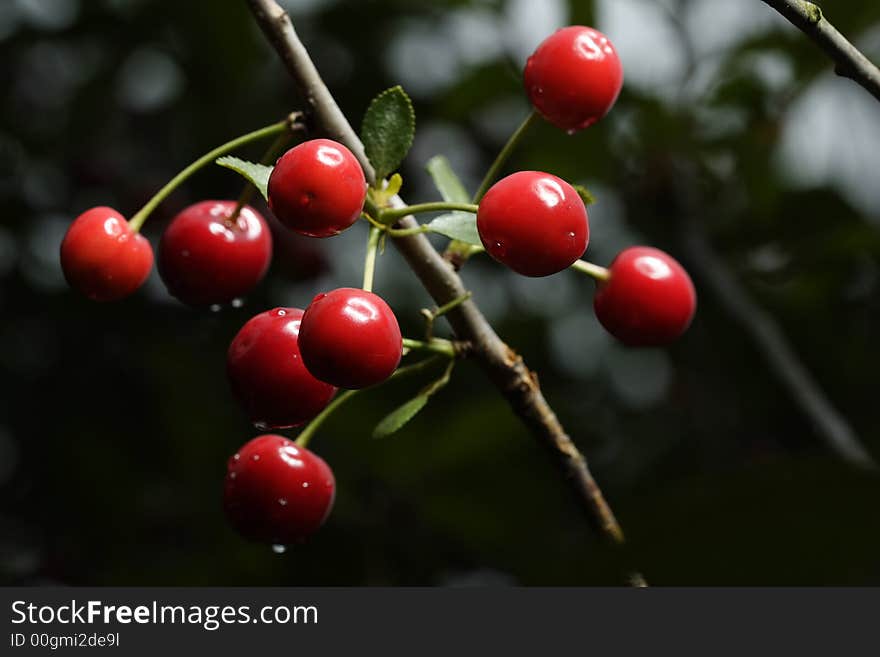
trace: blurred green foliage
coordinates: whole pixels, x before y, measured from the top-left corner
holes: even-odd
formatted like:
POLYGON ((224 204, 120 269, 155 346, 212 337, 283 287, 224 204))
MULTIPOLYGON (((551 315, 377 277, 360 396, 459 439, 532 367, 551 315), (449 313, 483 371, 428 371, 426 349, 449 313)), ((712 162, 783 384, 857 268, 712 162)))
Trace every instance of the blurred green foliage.
MULTIPOLYGON (((137 297, 115 305, 91 305, 65 288, 56 252, 67 223, 87 206, 106 203, 129 215, 182 166, 215 145, 302 107, 290 82, 241 2, 10 0, 0 8, 0 194, 4 208, 0 233, 0 581, 11 583, 120 584, 620 584, 619 559, 597 540, 553 466, 473 363, 461 363, 452 381, 403 431, 385 440, 369 438, 375 423, 424 383, 404 380, 358 396, 325 426, 311 443, 337 473, 338 503, 324 530, 282 556, 240 540, 223 522, 219 499, 226 458, 255 433, 234 404, 225 383, 224 350, 245 319, 273 305, 306 305, 312 294, 332 285, 357 283, 366 229, 319 242, 279 235, 271 276, 241 308, 194 312, 169 299, 157 277, 137 297)), ((880 107, 849 81, 832 79, 829 62, 815 46, 759 2, 608 0, 601 2, 436 2, 288 1, 297 29, 354 126, 376 92, 402 82, 416 101, 417 141, 403 169, 405 197, 413 202, 437 198, 422 167, 434 154, 444 154, 471 188, 527 108, 519 81, 524 39, 522 28, 559 15, 561 22, 596 24, 620 44, 659 43, 655 58, 619 45, 629 76, 617 108, 596 127, 570 137, 542 123, 529 135, 507 168, 545 169, 589 188, 599 200, 590 209, 593 235, 588 257, 604 265, 624 245, 646 240, 689 264, 681 233, 699 226, 759 305, 773 314, 805 364, 871 451, 880 456, 877 372, 880 367, 880 223, 876 159, 859 159, 875 147, 880 107), (760 25, 736 38, 736 20, 717 45, 718 21, 755 15, 760 25), (854 163, 803 182, 826 161, 854 163), (715 18, 701 4, 735 12, 715 18)), ((547 396, 587 457, 631 540, 630 556, 655 584, 880 584, 880 480, 840 464, 695 270, 701 306, 692 330, 668 351, 633 352, 611 344, 591 315, 592 283, 569 271, 550 280, 524 281, 476 258, 464 270, 465 280, 507 341, 538 371, 547 396)), ((380 260, 377 283, 412 336, 420 329, 418 309, 431 303, 391 248, 380 260)), ((154 245, 174 212, 199 199, 237 196, 241 179, 218 166, 201 173, 163 205, 144 229, 154 245)), ((880 60, 880 4, 856 0, 827 7, 829 18, 880 60)))

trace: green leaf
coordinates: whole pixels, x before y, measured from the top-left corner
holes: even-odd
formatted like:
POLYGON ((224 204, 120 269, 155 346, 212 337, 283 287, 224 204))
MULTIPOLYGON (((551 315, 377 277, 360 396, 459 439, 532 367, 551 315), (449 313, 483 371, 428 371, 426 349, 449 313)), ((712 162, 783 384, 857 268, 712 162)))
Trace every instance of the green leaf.
POLYGON ((383 192, 388 198, 390 198, 399 193, 403 183, 401 175, 399 173, 395 173, 389 180, 387 185, 383 192))
POLYGON ((268 200, 267 187, 269 177, 274 167, 268 166, 243 160, 233 156, 223 156, 214 161, 219 165, 237 172, 255 186, 266 200, 268 200))
POLYGON ((431 232, 442 234, 454 240, 478 246, 482 245, 476 226, 476 215, 464 212, 453 212, 441 215, 435 218, 426 225, 431 232))
POLYGON ((423 409, 428 402, 428 395, 422 394, 411 399, 407 402, 392 411, 382 419, 373 431, 373 438, 385 438, 398 431, 408 422, 414 418, 419 411, 423 409))
POLYGON ((376 427, 373 432, 373 438, 383 438, 389 436, 397 431, 413 418, 416 414, 424 408, 431 396, 448 384, 456 361, 451 359, 440 377, 423 388, 418 395, 402 405, 385 417, 376 427))
POLYGON ((399 84, 379 94, 370 104, 364 117, 360 135, 364 145, 366 154, 375 171, 377 180, 382 180, 398 168, 412 145, 415 129, 415 115, 412 102, 399 84))
POLYGON ((572 185, 572 186, 581 198, 585 205, 588 206, 596 202, 596 197, 584 186, 577 184, 572 185))
POLYGON ((427 403, 429 399, 429 395, 425 394, 419 394, 396 409, 380 421, 373 431, 373 438, 384 438, 389 436, 396 432, 412 419, 427 403))
POLYGON ((452 169, 450 164, 445 156, 439 155, 430 159, 425 167, 433 180, 435 185, 444 201, 456 203, 469 203, 471 200, 469 195, 461 181, 452 169))
POLYGON ((382 190, 374 187, 370 187, 367 193, 370 200, 378 207, 384 207, 392 197, 399 193, 402 186, 402 178, 398 172, 391 176, 386 185, 382 190))

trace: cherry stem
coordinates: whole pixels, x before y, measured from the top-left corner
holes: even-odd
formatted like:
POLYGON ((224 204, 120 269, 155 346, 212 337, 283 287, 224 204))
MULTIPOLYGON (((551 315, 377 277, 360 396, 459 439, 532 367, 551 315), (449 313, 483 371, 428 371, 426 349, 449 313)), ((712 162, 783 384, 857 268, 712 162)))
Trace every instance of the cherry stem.
POLYGON ((367 244, 363 277, 363 289, 368 292, 372 292, 377 252, 380 238, 382 233, 381 229, 375 226, 371 226, 367 244))
POLYGON ((296 445, 302 448, 306 448, 310 440, 317 430, 330 415, 339 407, 358 392, 360 390, 347 390, 337 395, 316 417, 315 416, 297 437, 295 441, 296 445))
MULTIPOLYGON (((349 399, 362 390, 346 390, 338 395, 316 416, 307 425, 296 438, 295 443, 298 447, 306 448, 310 440, 326 419, 349 399)), ((392 380, 417 373, 428 368, 442 358, 435 355, 420 361, 397 369, 388 380, 392 380)))
POLYGON ((390 224, 408 215, 431 212, 460 211, 472 213, 477 213, 478 207, 476 204, 444 202, 431 202, 427 203, 417 204, 396 208, 381 209, 377 218, 380 223, 386 224, 390 224))
POLYGON ((403 338, 403 346, 412 351, 425 351, 445 356, 448 358, 455 358, 457 354, 455 345, 452 341, 440 338, 433 338, 425 341, 403 338))
POLYGON ((530 127, 538 119, 539 115, 533 110, 523 121, 517 129, 512 134, 489 168, 486 174, 473 198, 473 203, 478 203, 492 184, 504 164, 530 127))
POLYGON ((289 121, 285 120, 246 134, 223 144, 210 151, 192 163, 175 176, 150 199, 129 221, 129 227, 134 233, 139 232, 143 224, 155 208, 163 201, 181 184, 193 174, 205 166, 211 164, 219 157, 239 147, 283 132, 289 129, 289 121))
POLYGON ((604 267, 582 260, 577 260, 569 267, 575 270, 586 274, 592 277, 599 282, 604 282, 610 280, 610 270, 604 267))
MULTIPOLYGON (((473 203, 479 203, 496 178, 507 160, 533 123, 537 121, 539 115, 533 110, 526 117, 516 130, 512 134, 489 168, 473 198, 473 203)), ((473 255, 478 253, 483 249, 458 240, 452 239, 444 252, 444 258, 454 263, 454 268, 458 269, 473 255)))
MULTIPOLYGON (((258 188, 251 182, 246 182, 237 200, 236 205, 227 222, 230 226, 234 225, 243 207, 249 203, 258 188)), ((286 132, 279 135, 272 143, 260 159, 259 163, 267 165, 271 162, 290 140, 292 136, 290 132, 286 132)))

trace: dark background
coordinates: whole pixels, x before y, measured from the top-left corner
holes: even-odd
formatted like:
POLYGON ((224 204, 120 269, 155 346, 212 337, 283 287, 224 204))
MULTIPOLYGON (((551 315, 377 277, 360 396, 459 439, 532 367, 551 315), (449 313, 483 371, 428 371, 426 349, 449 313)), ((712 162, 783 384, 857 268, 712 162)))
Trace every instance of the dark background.
MULTIPOLYGON (((691 269, 701 298, 697 319, 684 338, 667 350, 624 350, 602 332, 591 312, 593 283, 571 271, 535 281, 517 277, 480 256, 464 270, 465 281, 500 332, 539 372, 546 394, 589 461, 630 538, 634 562, 654 584, 880 584, 880 480, 840 461, 747 333, 707 283, 687 238, 703 236, 755 304, 772 315, 795 353, 868 450, 880 456, 880 417, 877 412, 880 312, 880 106, 861 88, 832 74, 828 60, 814 45, 758 0, 423 2, 297 0, 285 3, 332 91, 355 126, 375 93, 401 82, 415 100, 419 135, 402 173, 410 202, 436 197, 422 168, 430 155, 445 153, 472 190, 507 135, 528 110, 519 76, 526 55, 557 26, 589 23, 610 34, 622 56, 628 81, 610 117, 572 138, 543 123, 529 135, 508 167, 546 170, 587 185, 600 199, 590 208, 592 239, 587 258, 605 265, 626 244, 651 243, 672 253, 691 269)), ((620 565, 590 530, 554 466, 472 363, 462 363, 449 386, 402 432, 381 442, 369 438, 372 426, 419 385, 403 381, 360 395, 322 429, 311 445, 337 473, 338 503, 322 532, 283 555, 239 539, 224 523, 219 501, 226 458, 256 433, 230 398, 224 374, 225 350, 238 328, 252 315, 277 305, 304 306, 320 289, 360 283, 365 227, 322 242, 279 235, 271 275, 240 308, 194 311, 169 298, 155 272, 145 289, 122 303, 94 305, 66 289, 57 250, 69 221, 91 205, 110 205, 130 216, 173 174, 209 148, 302 106, 241 1, 5 0, 0 5, 0 378, 0 582, 23 584, 612 584, 621 582, 620 565)), ((411 336, 420 330, 418 310, 431 302, 391 248, 380 261, 376 289, 388 299, 411 336)), ((236 198, 242 181, 215 166, 200 173, 168 200, 144 227, 153 245, 176 210, 204 198, 236 198)), ((829 17, 877 60, 880 56, 880 4, 862 0, 830 4, 829 17)), ((262 145, 240 153, 257 159, 262 145)))

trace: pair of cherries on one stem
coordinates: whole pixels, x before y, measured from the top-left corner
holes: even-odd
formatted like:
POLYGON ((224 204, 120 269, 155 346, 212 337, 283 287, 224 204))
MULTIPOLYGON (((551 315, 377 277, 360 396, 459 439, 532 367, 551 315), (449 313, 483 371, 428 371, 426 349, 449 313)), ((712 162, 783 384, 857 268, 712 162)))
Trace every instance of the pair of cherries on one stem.
POLYGON ((385 301, 373 293, 353 288, 339 288, 317 296, 305 311, 295 308, 278 308, 256 315, 243 326, 231 343, 227 357, 227 371, 235 397, 256 425, 267 428, 288 428, 300 425, 316 416, 329 402, 337 387, 355 389, 376 385, 387 379, 398 366, 402 353, 402 337, 396 317, 385 301))
MULTIPOLYGON (((305 311, 293 308, 278 308, 256 315, 243 326, 230 345, 226 367, 234 395, 254 422, 265 428, 282 428, 300 425, 316 416, 328 405, 338 387, 363 388, 386 380, 396 369, 402 354, 402 337, 394 313, 379 296, 363 290, 341 288, 317 296, 305 311)), ((224 495, 224 508, 231 523, 244 537, 263 542, 286 544, 304 539, 320 526, 333 505, 335 484, 331 469, 320 457, 280 436, 269 434, 252 439, 229 460, 224 495)))
MULTIPOLYGON (((271 260, 272 238, 265 218, 247 205, 238 211, 234 201, 205 201, 190 206, 175 216, 163 235, 159 248, 159 271, 169 291, 183 302, 196 306, 226 303, 246 294, 263 278, 271 260)), ((94 301, 116 301, 131 295, 147 280, 154 262, 153 250, 146 238, 133 230, 121 214, 109 207, 96 207, 81 214, 68 229, 61 247, 62 269, 69 284, 94 301)))
MULTIPOLYGON (((580 258, 589 243, 589 225, 587 211, 575 189, 566 182, 548 173, 525 171, 508 176, 491 187, 480 202, 477 218, 478 232, 485 248, 492 257, 517 272, 527 276, 547 276, 568 268, 580 258)), ((651 247, 633 247, 624 250, 615 258, 603 279, 599 281, 594 300, 594 309, 601 324, 620 341, 630 346, 651 346, 667 344, 680 336, 689 326, 696 309, 696 294, 690 278, 681 265, 666 253, 651 247)))
MULTIPOLYGON (((159 246, 159 270, 171 294, 188 304, 197 306, 224 303, 246 294, 261 280, 269 266, 272 249, 271 234, 264 218, 250 207, 244 207, 232 218, 236 205, 233 201, 204 201, 188 207, 177 215, 165 231, 159 246)), ((68 283, 93 301, 116 301, 131 295, 147 280, 154 262, 153 250, 144 236, 132 230, 125 218, 110 207, 96 207, 81 214, 69 228, 61 247, 61 265, 68 283)))

